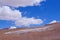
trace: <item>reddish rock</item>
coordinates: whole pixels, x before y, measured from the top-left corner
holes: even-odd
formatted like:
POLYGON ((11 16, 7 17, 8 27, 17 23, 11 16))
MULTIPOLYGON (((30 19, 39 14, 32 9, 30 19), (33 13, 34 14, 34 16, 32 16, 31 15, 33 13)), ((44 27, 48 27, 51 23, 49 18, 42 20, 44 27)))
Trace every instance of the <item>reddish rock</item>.
MULTIPOLYGON (((41 32, 36 31, 24 33, 19 34, 15 33, 11 34, 13 33, 9 34, 5 34, 3 33, 10 32, 14 32, 19 30, 31 30, 27 28, 25 29, 14 29, 10 30, 4 29, 6 30, 0 30, 0 40, 60 40, 60 23, 54 23, 52 24, 46 25, 43 27, 41 28, 48 27, 48 28, 44 30, 46 31, 39 31, 41 32), (50 31, 50 29, 51 29, 51 30, 50 31)), ((32 29, 34 29, 33 27, 32 29)), ((21 32, 22 31, 20 31, 20 32, 21 32)))

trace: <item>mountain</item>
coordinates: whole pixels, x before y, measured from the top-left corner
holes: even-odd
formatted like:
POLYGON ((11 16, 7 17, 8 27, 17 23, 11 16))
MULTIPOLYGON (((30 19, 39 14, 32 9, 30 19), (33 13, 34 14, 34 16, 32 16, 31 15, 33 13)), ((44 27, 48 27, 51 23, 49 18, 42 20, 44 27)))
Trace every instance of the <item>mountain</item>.
POLYGON ((8 29, 0 30, 0 40, 60 40, 60 22, 56 22, 58 23, 48 24, 41 27, 33 28, 27 28, 23 29, 19 28, 13 29, 8 29))

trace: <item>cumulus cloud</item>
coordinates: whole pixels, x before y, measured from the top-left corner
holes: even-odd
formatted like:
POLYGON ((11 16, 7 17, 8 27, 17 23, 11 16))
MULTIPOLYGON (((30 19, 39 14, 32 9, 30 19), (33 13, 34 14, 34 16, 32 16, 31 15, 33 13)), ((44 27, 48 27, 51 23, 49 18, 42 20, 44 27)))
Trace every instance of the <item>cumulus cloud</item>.
POLYGON ((11 20, 15 21, 15 25, 18 26, 30 26, 32 24, 40 24, 44 21, 40 19, 35 19, 34 17, 30 18, 24 17, 22 16, 20 11, 16 10, 12 10, 10 7, 6 6, 2 6, 1 8, 0 6, 0 20, 11 20))
MULTIPOLYGON (((35 19, 34 17, 30 18, 24 17, 22 16, 22 12, 19 12, 21 11, 14 9, 16 10, 12 10, 9 6, 14 7, 22 7, 31 6, 35 6, 39 5, 42 1, 46 1, 44 0, 0 0, 0 20, 11 20, 15 21, 15 25, 18 26, 30 26, 32 24, 40 24, 44 21, 41 19, 35 19)), ((12 27, 10 28, 14 28, 16 27, 12 27)))
POLYGON ((40 19, 36 19, 32 17, 33 18, 29 18, 23 17, 22 19, 18 20, 15 22, 16 26, 18 25, 19 26, 28 26, 32 24, 41 24, 43 21, 40 19))
POLYGON ((19 6, 23 7, 30 6, 39 5, 42 1, 46 1, 44 0, 0 0, 0 6, 6 5, 14 7, 19 7, 19 6))
POLYGON ((49 23, 49 24, 56 23, 58 21, 54 20, 49 23))
POLYGON ((17 10, 13 10, 9 7, 7 6, 3 6, 1 7, 0 8, 0 20, 16 20, 22 17, 21 12, 20 12, 17 10))

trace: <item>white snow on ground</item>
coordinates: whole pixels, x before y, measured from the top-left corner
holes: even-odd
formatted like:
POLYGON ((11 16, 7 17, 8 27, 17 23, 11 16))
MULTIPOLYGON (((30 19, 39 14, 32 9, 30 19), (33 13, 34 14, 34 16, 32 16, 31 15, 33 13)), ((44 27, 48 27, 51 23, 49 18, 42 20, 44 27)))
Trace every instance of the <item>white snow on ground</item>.
POLYGON ((12 26, 8 29, 16 29, 16 27, 14 26, 12 26))
POLYGON ((12 31, 6 32, 3 34, 20 34, 24 33, 35 32, 35 31, 38 32, 49 30, 52 30, 54 28, 50 27, 46 26, 48 27, 37 28, 29 29, 22 30, 12 31))

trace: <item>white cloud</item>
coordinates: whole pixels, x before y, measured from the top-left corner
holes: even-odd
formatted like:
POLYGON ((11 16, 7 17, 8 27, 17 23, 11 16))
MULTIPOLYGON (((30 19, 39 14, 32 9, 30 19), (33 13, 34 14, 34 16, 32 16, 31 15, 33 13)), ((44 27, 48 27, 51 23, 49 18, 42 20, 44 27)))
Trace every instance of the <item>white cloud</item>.
POLYGON ((21 25, 26 26, 30 26, 30 24, 41 24, 43 21, 40 19, 36 19, 32 17, 32 18, 23 17, 21 14, 21 12, 17 10, 13 10, 9 7, 7 6, 4 6, 0 7, 0 20, 11 20, 15 21, 16 26, 23 26, 21 25))
POLYGON ((46 1, 44 0, 0 0, 0 6, 6 5, 14 7, 19 7, 19 6, 23 7, 30 6, 39 5, 42 1, 46 1))
POLYGON ((0 8, 0 20, 16 20, 22 17, 21 12, 20 12, 17 10, 13 10, 9 7, 7 6, 3 6, 1 7, 0 8))
POLYGON ((49 23, 49 24, 56 23, 58 21, 54 20, 49 23))
MULTIPOLYGON (((11 20, 15 21, 15 25, 18 26, 30 26, 32 24, 40 24, 44 21, 40 19, 36 19, 33 17, 31 18, 23 17, 20 11, 18 10, 13 10, 8 6, 15 7, 22 7, 31 6, 35 6, 39 5, 42 1, 46 1, 44 0, 0 0, 0 20, 11 20)), ((17 27, 11 27, 11 29, 15 28, 17 27)))
POLYGON ((30 26, 32 24, 40 24, 44 22, 40 19, 36 19, 32 17, 33 18, 29 18, 23 17, 22 19, 18 20, 15 22, 16 26, 30 26))

